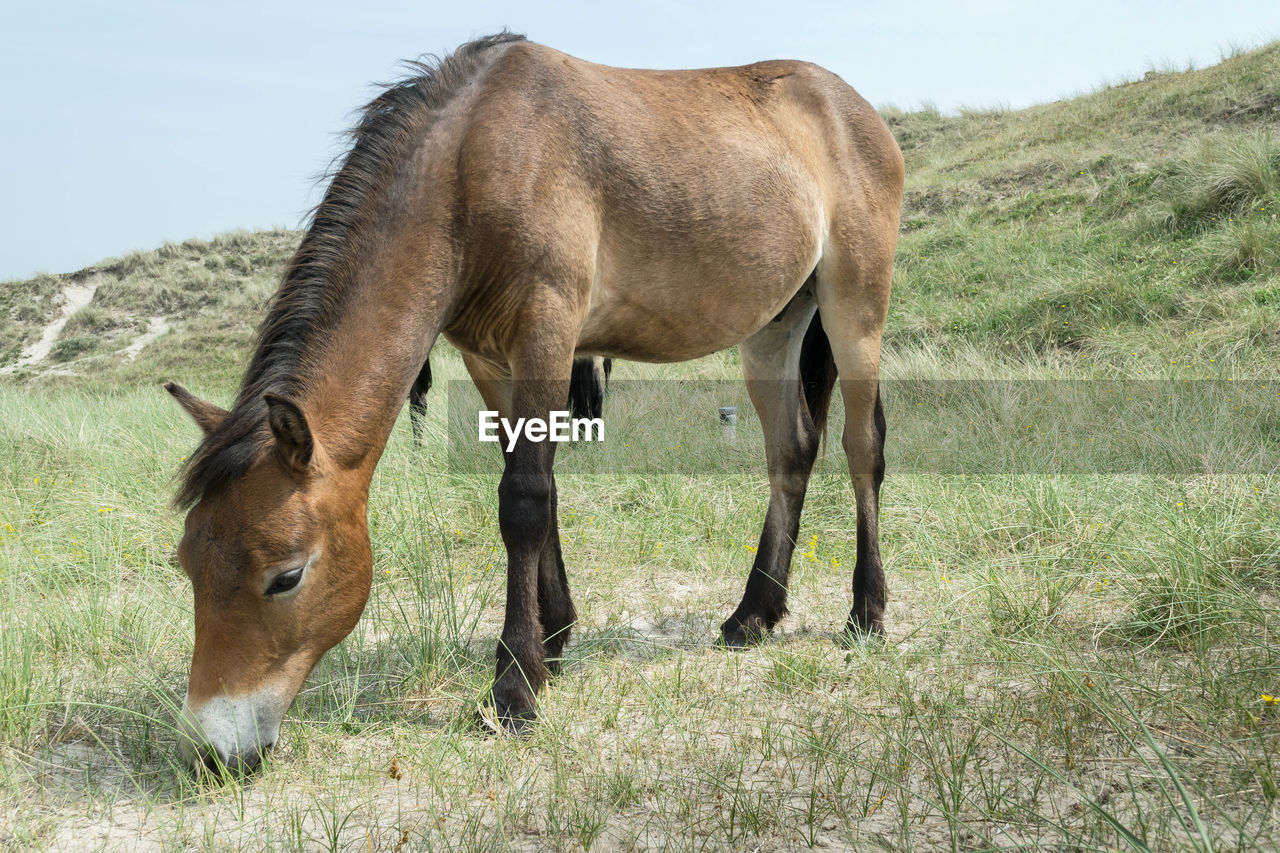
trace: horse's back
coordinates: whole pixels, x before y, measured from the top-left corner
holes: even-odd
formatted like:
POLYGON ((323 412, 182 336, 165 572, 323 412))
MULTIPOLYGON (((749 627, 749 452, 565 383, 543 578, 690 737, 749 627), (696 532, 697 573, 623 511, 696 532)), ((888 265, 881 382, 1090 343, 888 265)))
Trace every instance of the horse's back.
MULTIPOLYGON (((649 179, 682 177, 714 179, 707 169, 707 157, 748 155, 747 162, 731 161, 736 172, 760 159, 762 153, 862 160, 869 171, 887 165, 891 183, 896 143, 875 110, 838 76, 813 63, 791 60, 772 60, 734 67, 681 70, 630 69, 594 64, 529 41, 507 46, 488 72, 476 104, 475 124, 503 135, 502 153, 513 159, 509 166, 528 166, 532 158, 547 154, 561 154, 560 166, 584 167, 589 176, 604 184, 627 182, 644 190, 661 191, 649 179)), ((813 163, 816 172, 828 164, 813 163)))
POLYGON ((818 261, 833 215, 862 216, 881 208, 897 207, 901 186, 901 157, 890 133, 872 108, 836 75, 806 62, 776 60, 738 67, 677 71, 626 69, 588 63, 535 43, 505 45, 477 88, 458 151, 458 174, 477 254, 505 259, 505 276, 578 274, 578 303, 589 306, 583 333, 585 350, 634 358, 692 357, 735 343, 772 317, 799 289, 818 261), (709 319, 701 304, 707 293, 734 293, 735 302, 709 319), (661 344, 620 330, 659 327, 666 333, 661 344))

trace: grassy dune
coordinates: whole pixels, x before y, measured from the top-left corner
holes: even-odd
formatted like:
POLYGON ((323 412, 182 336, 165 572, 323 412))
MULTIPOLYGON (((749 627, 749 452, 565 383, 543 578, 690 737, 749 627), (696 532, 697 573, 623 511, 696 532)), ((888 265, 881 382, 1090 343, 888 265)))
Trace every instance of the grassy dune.
MULTIPOLYGON (((172 556, 182 519, 167 506, 172 474, 197 435, 156 383, 171 377, 222 403, 230 400, 251 333, 298 235, 239 233, 110 260, 73 276, 45 276, 0 287, 0 366, 13 365, 58 314, 67 284, 93 282, 94 300, 69 319, 48 357, 0 380, 0 838, 4 847, 407 850, 596 849, 1276 849, 1280 833, 1280 689, 1280 477, 1275 468, 1180 477, 1114 473, 941 475, 903 463, 914 412, 890 407, 890 472, 883 495, 882 542, 891 592, 885 648, 848 648, 833 641, 848 612, 854 551, 852 497, 838 449, 822 462, 810 488, 793 575, 792 614, 762 649, 727 655, 708 646, 740 595, 768 495, 762 467, 707 476, 578 473, 560 478, 562 540, 581 621, 563 673, 542 698, 543 722, 527 740, 477 736, 466 719, 487 686, 504 597, 494 475, 451 472, 445 442, 447 382, 464 376, 458 355, 442 345, 434 358, 441 389, 423 450, 400 424, 374 480, 370 506, 376 577, 368 610, 353 635, 325 658, 286 719, 279 747, 261 775, 212 788, 178 767, 172 722, 183 692, 192 631, 188 584, 172 556), (172 328, 129 361, 123 353, 156 316, 172 328)), ((1276 380, 1280 369, 1280 44, 1202 70, 1165 74, 1024 111, 884 112, 907 156, 908 187, 884 364, 889 378, 1276 380)), ((736 353, 678 366, 617 365, 619 379, 735 378, 736 353)), ((1227 412, 1213 426, 1224 447, 1277 441, 1275 423, 1227 412)), ((1041 411, 1035 433, 1056 421, 1041 411)))

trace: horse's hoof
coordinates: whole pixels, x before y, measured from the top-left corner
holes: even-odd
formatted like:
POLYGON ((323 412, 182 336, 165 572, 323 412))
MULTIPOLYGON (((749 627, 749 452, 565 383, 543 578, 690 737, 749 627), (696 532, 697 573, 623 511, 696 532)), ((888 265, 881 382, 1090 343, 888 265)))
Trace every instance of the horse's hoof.
POLYGON ((739 633, 733 633, 723 631, 713 644, 715 648, 726 651, 743 651, 751 647, 755 644, 749 641, 745 636, 739 633))
POLYGON ((536 713, 531 711, 517 714, 502 715, 498 719, 505 734, 521 738, 527 737, 532 733, 537 720, 536 713))
POLYGON ((771 634, 771 630, 760 617, 751 616, 744 623, 733 617, 722 625, 720 636, 715 645, 723 650, 739 651, 761 644, 771 634))
POLYGON ((511 712, 501 712, 491 703, 487 702, 476 708, 472 715, 472 727, 482 733, 493 736, 508 735, 519 737, 527 737, 532 731, 537 719, 535 711, 511 712))
POLYGON ((536 700, 531 693, 520 690, 504 690, 496 687, 476 709, 476 721, 481 729, 492 734, 524 735, 530 732, 537 717, 536 700))

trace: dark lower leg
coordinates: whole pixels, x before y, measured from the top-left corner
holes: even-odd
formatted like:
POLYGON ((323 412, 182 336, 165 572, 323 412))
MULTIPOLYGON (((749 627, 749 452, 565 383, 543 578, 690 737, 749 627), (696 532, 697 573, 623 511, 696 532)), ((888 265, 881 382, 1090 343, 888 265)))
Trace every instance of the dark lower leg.
POLYGON ((789 573, 808 481, 816 457, 818 441, 816 429, 806 411, 800 413, 797 407, 791 433, 776 428, 767 438, 770 467, 771 492, 766 518, 742 601, 721 628, 721 642, 727 646, 740 647, 761 641, 786 614, 789 573))
POLYGON ((411 397, 410 402, 410 419, 413 436, 415 444, 421 444, 423 440, 424 423, 426 415, 426 407, 424 402, 420 402, 411 397))
POLYGON ((504 626, 496 654, 497 664, 493 700, 498 719, 508 728, 518 730, 536 717, 535 694, 549 676, 544 659, 543 633, 539 610, 539 564, 551 529, 552 513, 550 463, 536 450, 546 445, 532 445, 522 442, 509 456, 499 489, 499 522, 508 556, 507 596, 504 626))
POLYGON ((803 502, 803 489, 797 494, 783 494, 776 490, 772 491, 765 523, 741 603, 721 628, 722 642, 729 646, 745 646, 761 641, 787 613, 786 605, 790 565, 798 532, 800 512, 803 502))
POLYGON ((576 620, 576 612, 572 602, 562 556, 558 527, 558 509, 557 490, 553 477, 551 491, 551 514, 550 531, 540 556, 538 583, 538 600, 546 662, 549 671, 553 674, 559 673, 561 654, 570 637, 572 627, 576 620))
POLYGON ((878 501, 878 487, 864 498, 861 489, 858 495, 857 559, 853 579, 853 605, 846 629, 856 635, 882 635, 884 631, 883 621, 886 598, 884 573, 878 546, 878 527, 877 523, 878 501))
POLYGON ((849 456, 857 503, 857 558, 853 580, 853 605, 847 626, 849 633, 856 635, 881 636, 884 632, 883 618, 886 600, 885 579, 878 543, 878 517, 879 495, 885 472, 883 451, 886 433, 886 425, 877 388, 869 442, 863 444, 857 463, 852 452, 849 456))

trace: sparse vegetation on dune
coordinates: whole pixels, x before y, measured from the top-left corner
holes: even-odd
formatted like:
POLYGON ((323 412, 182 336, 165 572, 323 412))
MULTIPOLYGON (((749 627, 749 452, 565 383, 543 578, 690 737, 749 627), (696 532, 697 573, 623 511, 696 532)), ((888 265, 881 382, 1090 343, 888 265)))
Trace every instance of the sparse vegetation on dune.
POLYGON ((969 112, 950 118, 933 112, 887 113, 908 161, 907 195, 888 334, 891 349, 910 349, 921 341, 943 350, 966 345, 1022 360, 1053 360, 1058 368, 1080 374, 1134 375, 1177 365, 1218 375, 1226 362, 1241 373, 1270 374, 1280 327, 1271 295, 1280 266, 1274 247, 1280 244, 1280 140, 1272 131, 1280 114, 1280 48, 1272 46, 1194 73, 1162 74, 1067 101, 1016 112, 969 112))
MULTIPOLYGON (((543 720, 527 740, 479 737, 466 721, 489 676, 505 581, 493 475, 451 471, 444 441, 448 382, 464 375, 457 353, 439 345, 428 447, 415 449, 401 424, 375 477, 370 508, 375 590, 360 626, 322 662, 287 718, 279 748, 261 775, 211 788, 193 780, 177 763, 172 722, 183 692, 192 630, 188 583, 172 557, 182 519, 169 508, 170 477, 197 436, 156 382, 176 378, 221 403, 231 399, 254 326, 299 235, 280 231, 236 234, 125 256, 72 276, 44 276, 0 287, 0 367, 13 364, 59 313, 65 286, 94 280, 94 299, 70 318, 48 356, 0 383, 0 845, 73 848, 590 849, 1276 849, 1280 816, 1280 472, 1271 470, 1177 478, 1102 474, 943 476, 893 464, 912 413, 889 409, 890 456, 880 528, 891 594, 885 648, 847 648, 832 641, 847 614, 854 553, 851 491, 836 447, 811 483, 793 573, 792 614, 762 649, 728 655, 709 646, 741 592, 768 492, 761 471, 710 476, 573 474, 560 477, 561 535, 581 621, 562 674, 542 697, 543 720), (129 361, 120 353, 158 315, 173 327, 129 361)), ((888 377, 1259 379, 1280 378, 1280 44, 1196 72, 1164 74, 1030 110, 884 111, 906 154, 909 181, 884 360, 888 377)), ((615 365, 615 378, 736 378, 735 352, 682 366, 615 365)), ((1256 440, 1257 424, 1225 417, 1215 425, 1222 447, 1256 440)))
POLYGON ((50 364, 40 363, 21 369, 18 379, 35 378, 66 386, 92 388, 155 381, 200 363, 202 376, 223 385, 232 384, 240 372, 257 318, 261 315, 300 236, 296 232, 280 230, 261 232, 231 232, 208 241, 192 240, 146 252, 138 251, 65 276, 42 275, 28 281, 7 283, 0 290, 0 308, 10 318, 0 339, 0 367, 16 363, 23 348, 40 338, 42 327, 58 315, 64 288, 71 285, 94 286, 93 300, 69 319, 52 354, 59 369, 50 376, 50 364), (128 363, 121 353, 147 326, 149 317, 168 318, 176 333, 154 342, 144 357, 128 363))

